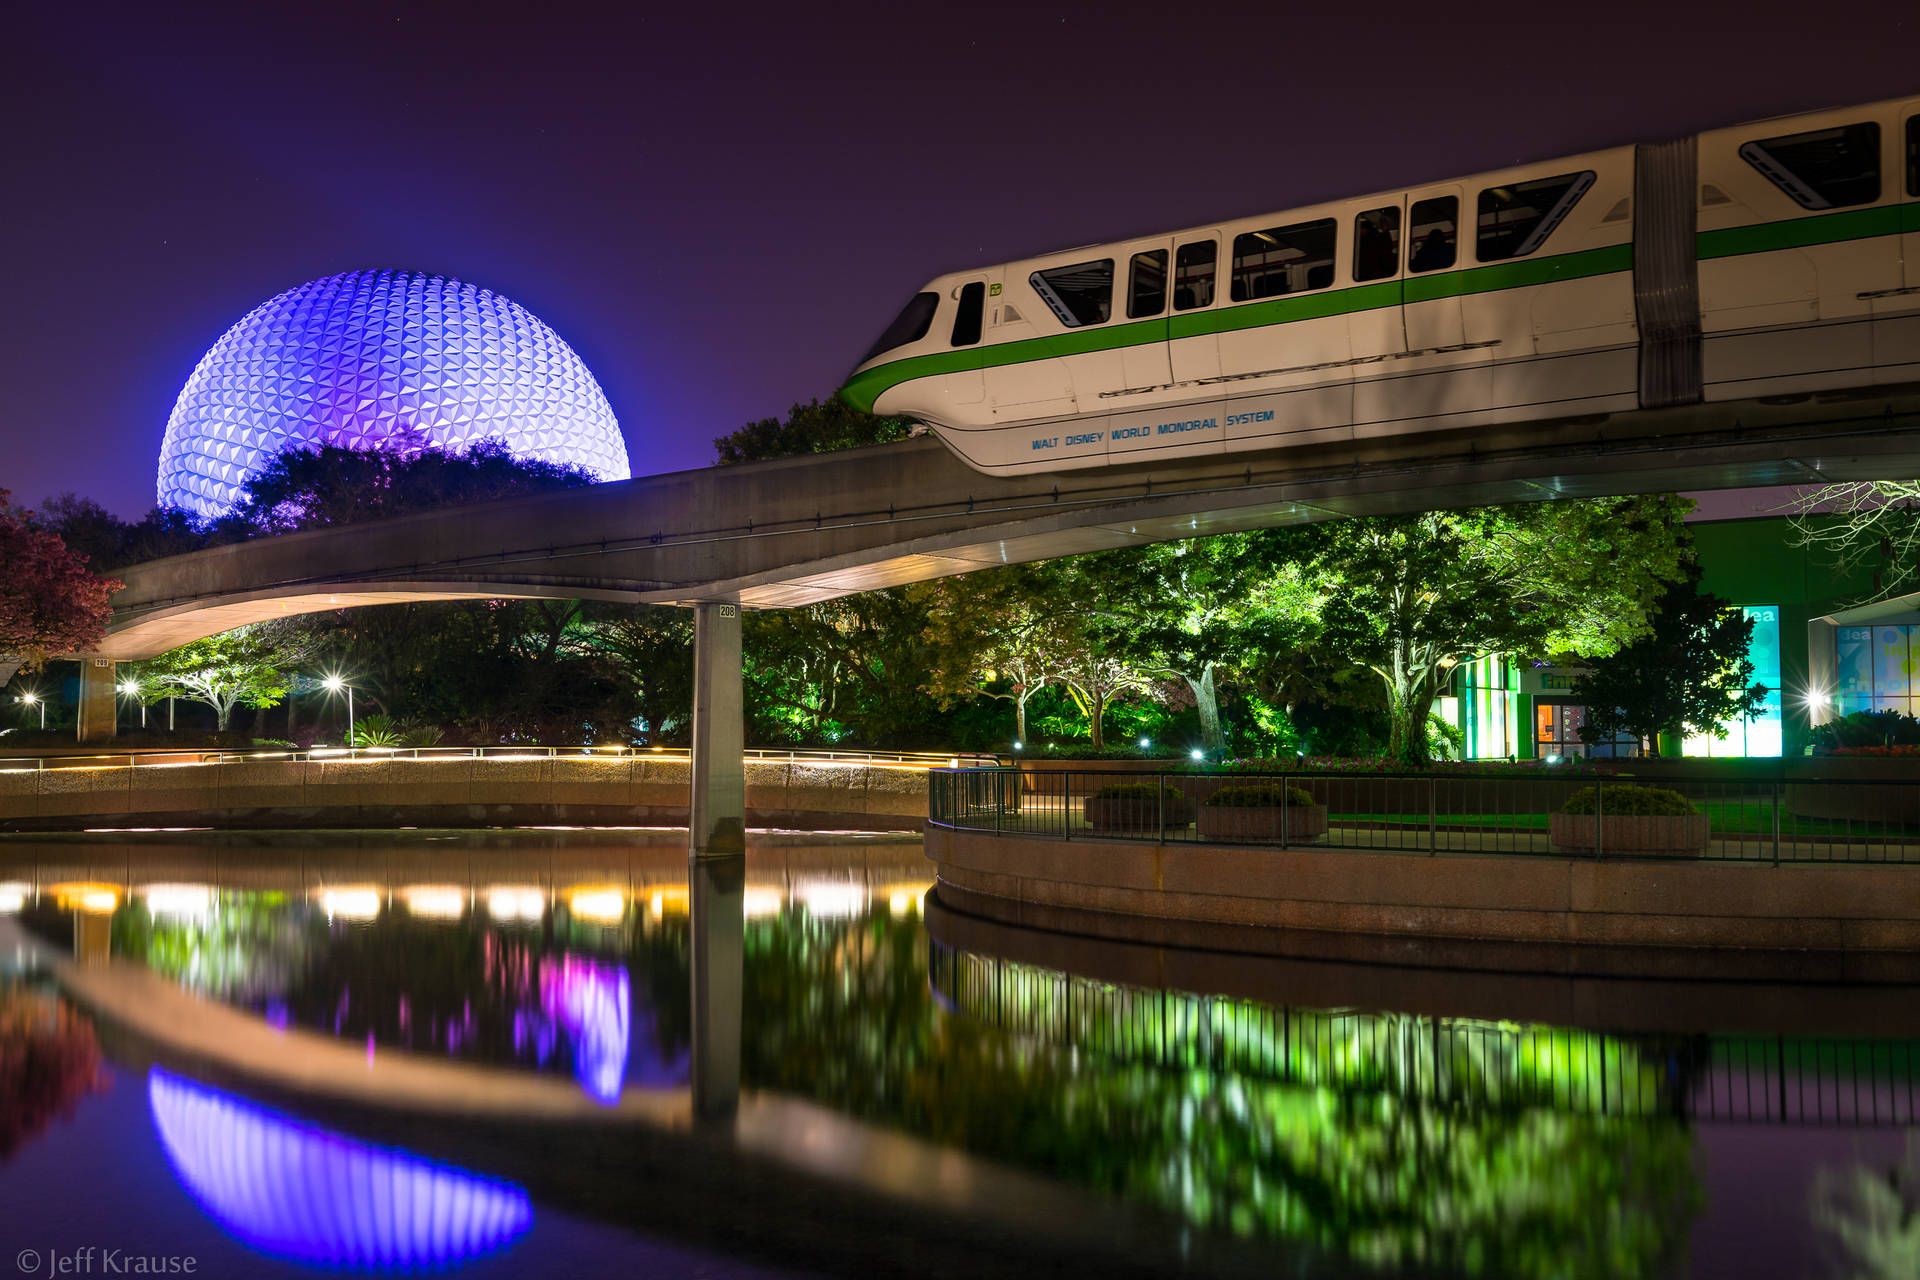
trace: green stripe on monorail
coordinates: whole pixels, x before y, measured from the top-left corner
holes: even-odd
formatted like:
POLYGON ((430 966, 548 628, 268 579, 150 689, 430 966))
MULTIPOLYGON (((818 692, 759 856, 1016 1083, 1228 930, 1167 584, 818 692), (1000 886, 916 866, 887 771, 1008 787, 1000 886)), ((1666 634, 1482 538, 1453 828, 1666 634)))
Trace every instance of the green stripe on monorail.
POLYGON ((906 358, 857 373, 841 391, 842 398, 855 407, 870 412, 879 396, 893 387, 916 379, 1211 334, 1272 326, 1400 305, 1401 301, 1419 302, 1628 271, 1632 264, 1632 247, 1626 244, 1538 259, 1527 259, 1335 290, 1321 290, 1219 309, 1178 313, 1143 321, 1070 330, 1062 334, 999 344, 986 344, 906 358))
POLYGON ((1865 208, 1698 233, 1696 254, 1702 260, 1804 247, 1920 231, 1920 204, 1907 204, 1865 208))

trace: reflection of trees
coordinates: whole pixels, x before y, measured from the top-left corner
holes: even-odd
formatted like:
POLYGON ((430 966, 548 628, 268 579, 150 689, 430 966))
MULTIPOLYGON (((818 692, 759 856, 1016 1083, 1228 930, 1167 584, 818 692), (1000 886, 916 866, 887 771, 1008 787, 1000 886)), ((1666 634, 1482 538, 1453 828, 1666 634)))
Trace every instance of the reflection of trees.
POLYGON ((112 923, 114 953, 134 959, 190 989, 223 1000, 254 1002, 282 996, 306 971, 317 948, 316 935, 301 909, 290 904, 285 893, 223 890, 213 895, 211 908, 204 914, 159 915, 130 907, 116 913, 112 923))
POLYGON ((1820 1169, 1814 1188, 1814 1221, 1829 1233, 1838 1255, 1836 1273, 1857 1280, 1892 1280, 1920 1275, 1920 1134, 1909 1132, 1903 1159, 1880 1170, 1861 1164, 1844 1171, 1820 1169))
MULTIPOLYGON (((1581 1043, 1581 1034, 1488 1037, 1481 1046, 1438 1044, 1412 1019, 1396 1019, 1369 1039, 1344 1026, 1282 1043, 1260 1044, 1251 1005, 1239 1020, 1181 1012, 1147 1017, 1163 993, 1143 991, 1132 1035, 1168 1049, 1132 1059, 1030 1034, 1036 1024, 1089 1027, 1094 1012, 1049 1007, 1067 991, 1058 983, 995 991, 1002 1025, 1031 1031, 1017 1038, 968 1017, 942 1015, 929 987, 927 941, 915 922, 873 918, 841 925, 807 921, 749 936, 743 1065, 749 1082, 811 1095, 843 1111, 1164 1207, 1198 1226, 1241 1235, 1303 1240, 1376 1264, 1423 1264, 1485 1274, 1632 1276, 1658 1273, 1675 1253, 1697 1199, 1686 1130, 1656 1113, 1627 1117, 1562 1112, 1581 1071, 1609 1060, 1617 1077, 1642 1082, 1662 1068, 1614 1042, 1610 1051, 1581 1043)), ((1289 1037, 1304 1025, 1269 1019, 1266 1025, 1289 1037)))
POLYGON ((91 1022, 75 1012, 67 1002, 47 992, 12 983, 0 989, 0 1159, 8 1159, 20 1146, 38 1136, 57 1116, 67 1116, 81 1097, 106 1085, 98 1046, 91 1022))

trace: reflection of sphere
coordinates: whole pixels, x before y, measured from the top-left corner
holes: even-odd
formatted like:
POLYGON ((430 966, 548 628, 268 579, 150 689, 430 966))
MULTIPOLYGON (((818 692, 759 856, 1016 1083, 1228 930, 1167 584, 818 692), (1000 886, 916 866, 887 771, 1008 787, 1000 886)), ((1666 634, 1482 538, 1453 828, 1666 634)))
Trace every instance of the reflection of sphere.
POLYGON ((628 479, 629 463, 619 427, 600 387, 572 349, 538 318, 507 298, 470 284, 416 272, 358 271, 315 280, 274 297, 247 314, 213 345, 182 389, 168 424, 159 460, 157 487, 159 503, 208 516, 222 515, 242 501, 246 482, 269 458, 291 446, 400 447, 423 444, 454 448, 497 437, 517 456, 582 467, 604 480, 628 479))

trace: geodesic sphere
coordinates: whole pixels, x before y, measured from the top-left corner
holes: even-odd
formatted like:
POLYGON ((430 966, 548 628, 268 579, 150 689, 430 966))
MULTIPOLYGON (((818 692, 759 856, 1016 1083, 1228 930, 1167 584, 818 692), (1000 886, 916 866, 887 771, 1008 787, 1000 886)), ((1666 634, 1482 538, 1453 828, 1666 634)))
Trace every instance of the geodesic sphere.
POLYGON ((368 270, 325 277, 284 292, 251 311, 218 340, 200 362, 177 398, 163 441, 156 480, 159 503, 209 517, 225 514, 243 501, 245 483, 273 456, 291 446, 403 447, 411 442, 458 449, 490 437, 503 440, 515 456, 583 467, 604 481, 629 478, 629 462, 618 424, 598 383, 572 349, 544 323, 508 298, 471 284, 417 272, 368 270))

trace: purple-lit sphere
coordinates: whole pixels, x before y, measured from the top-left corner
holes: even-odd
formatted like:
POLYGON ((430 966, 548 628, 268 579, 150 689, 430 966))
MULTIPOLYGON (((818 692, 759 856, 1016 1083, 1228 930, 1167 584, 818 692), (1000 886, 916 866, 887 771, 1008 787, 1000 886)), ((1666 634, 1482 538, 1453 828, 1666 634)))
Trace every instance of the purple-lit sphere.
POLYGON ((195 368, 173 408, 158 462, 158 502, 209 517, 223 515, 243 501, 246 482, 273 456, 290 447, 416 448, 427 444, 456 450, 488 438, 501 439, 515 456, 583 467, 604 481, 629 478, 629 463, 619 425, 599 385, 573 350, 548 326, 512 300, 471 284, 413 271, 359 271, 321 278, 282 293, 251 311, 220 338, 195 368))

